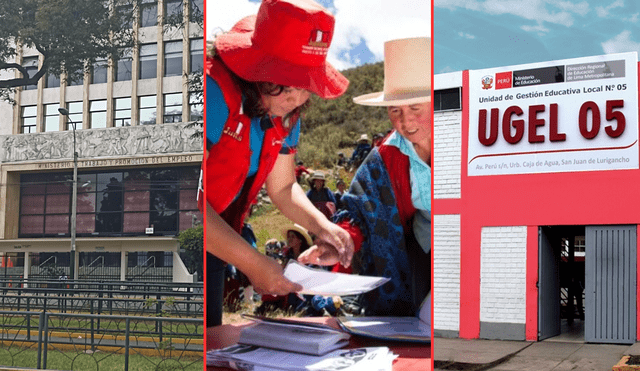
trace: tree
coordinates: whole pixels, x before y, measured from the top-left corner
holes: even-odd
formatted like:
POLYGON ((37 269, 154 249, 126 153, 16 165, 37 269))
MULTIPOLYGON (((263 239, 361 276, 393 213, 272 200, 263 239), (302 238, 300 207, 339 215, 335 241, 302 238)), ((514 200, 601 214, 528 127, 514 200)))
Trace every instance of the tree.
MULTIPOLYGON (((139 12, 141 0, 0 0, 0 76, 4 72, 9 72, 4 79, 0 78, 0 98, 12 102, 11 97, 17 87, 36 84, 47 73, 60 77, 64 74, 66 81, 76 81, 82 78, 85 72, 89 72, 96 61, 115 60, 129 55, 131 49, 137 46, 134 35, 133 22, 139 12), (42 55, 42 64, 36 68, 24 66, 15 61, 21 50, 35 49, 42 55), (16 77, 15 71, 20 72, 21 77, 16 77)), ((202 28, 203 16, 201 1, 193 0, 189 2, 189 21, 195 23, 202 28)), ((184 21, 180 13, 162 20, 165 29, 184 27, 184 21)))
POLYGON ((36 84, 47 72, 59 76, 65 73, 67 82, 80 79, 96 60, 122 57, 127 50, 135 46, 134 34, 131 25, 140 0, 1 0, 0 5, 0 72, 8 71, 10 76, 15 76, 15 70, 21 72, 21 77, 11 77, 0 80, 0 95, 7 100, 17 87, 36 84), (31 71, 15 61, 20 51, 28 48, 37 50, 42 56, 42 64, 31 71))
POLYGON ((180 249, 185 251, 182 255, 185 265, 191 274, 197 273, 199 281, 203 279, 203 261, 204 257, 203 253, 204 241, 204 229, 202 224, 197 226, 180 232, 178 236, 178 240, 180 245, 180 249))

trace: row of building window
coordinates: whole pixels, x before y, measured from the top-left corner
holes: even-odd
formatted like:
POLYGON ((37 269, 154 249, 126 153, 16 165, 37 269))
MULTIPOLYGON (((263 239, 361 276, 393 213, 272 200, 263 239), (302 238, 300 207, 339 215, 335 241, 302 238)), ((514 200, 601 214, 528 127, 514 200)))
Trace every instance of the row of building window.
MULTIPOLYGON (((164 111, 162 117, 163 123, 173 123, 182 122, 182 93, 164 94, 164 111)), ((132 126, 132 112, 131 97, 114 98, 113 111, 113 127, 132 126)), ((156 104, 156 95, 139 97, 139 122, 143 125, 156 124, 158 116, 156 104)), ((89 128, 107 128, 107 100, 102 100, 89 101, 89 128)), ((35 133, 37 121, 37 105, 21 106, 21 133, 35 133)), ((60 115, 58 111, 60 104, 44 104, 44 119, 43 132, 59 131, 59 123, 60 115)), ((83 102, 68 102, 66 107, 69 113, 69 121, 65 130, 71 129, 71 121, 76 123, 78 129, 83 127, 83 102)), ((203 121, 203 103, 192 93, 189 97, 189 121, 203 121)))
MULTIPOLYGON (((182 40, 164 42, 164 76, 180 76, 182 72, 182 40)), ((157 78, 157 43, 140 45, 139 70, 139 79, 157 78)), ((204 46, 202 38, 190 39, 190 59, 189 72, 202 71, 204 56, 203 52, 204 46)), ((114 64, 114 75, 115 81, 127 81, 132 79, 132 52, 125 52, 125 56, 117 60, 114 64)), ((108 60, 100 59, 93 64, 90 79, 91 84, 107 83, 108 60)), ((31 78, 38 72, 38 56, 23 58, 23 65, 31 78)), ((44 83, 44 88, 55 88, 60 87, 60 78, 52 74, 47 74, 44 83)), ((70 86, 83 84, 82 78, 69 82, 70 86)), ((23 86, 23 90, 32 90, 37 88, 36 84, 23 86)))
MULTIPOLYGON (((140 27, 152 27, 158 25, 158 4, 156 0, 142 0, 139 13, 140 27)), ((164 0, 164 13, 166 18, 182 17, 183 12, 183 0, 164 0)), ((203 4, 205 0, 190 0, 189 3, 191 14, 197 14, 202 15, 204 12, 203 4)), ((132 10, 131 6, 124 6, 119 9, 121 11, 130 13, 132 10)), ((132 27, 132 24, 128 24, 127 27, 132 27)))
MULTIPOLYGON (((202 215, 198 210, 196 201, 199 167, 186 167, 179 169, 150 169, 119 171, 88 172, 78 174, 77 218, 76 228, 78 236, 122 236, 145 235, 146 228, 153 227, 155 234, 174 234, 202 222, 202 215)), ((30 174, 21 176, 20 217, 20 237, 39 237, 69 235, 71 214, 72 178, 70 173, 49 173, 47 174, 30 174)))

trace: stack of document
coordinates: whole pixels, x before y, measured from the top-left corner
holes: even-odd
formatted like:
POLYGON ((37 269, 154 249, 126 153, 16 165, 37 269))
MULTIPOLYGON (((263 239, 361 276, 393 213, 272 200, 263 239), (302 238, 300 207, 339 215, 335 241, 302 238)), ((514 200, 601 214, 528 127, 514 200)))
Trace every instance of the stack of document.
POLYGON ((222 349, 207 351, 207 366, 225 367, 240 370, 265 371, 278 371, 282 370, 295 371, 325 371, 329 370, 352 371, 391 371, 393 362, 396 357, 387 347, 378 347, 337 350, 321 356, 315 356, 298 353, 280 351, 248 345, 236 345, 222 349))
POLYGON ((423 343, 431 343, 431 314, 430 316, 431 300, 429 295, 425 300, 420 309, 418 317, 342 317, 338 318, 338 323, 342 329, 353 335, 367 337, 384 340, 423 343))
POLYGON ((242 316, 257 323, 242 329, 238 343, 248 345, 252 345, 269 348, 312 355, 323 355, 331 351, 342 348, 348 345, 349 334, 337 330, 329 326, 304 322, 282 319, 273 319, 262 317, 247 315, 242 316))

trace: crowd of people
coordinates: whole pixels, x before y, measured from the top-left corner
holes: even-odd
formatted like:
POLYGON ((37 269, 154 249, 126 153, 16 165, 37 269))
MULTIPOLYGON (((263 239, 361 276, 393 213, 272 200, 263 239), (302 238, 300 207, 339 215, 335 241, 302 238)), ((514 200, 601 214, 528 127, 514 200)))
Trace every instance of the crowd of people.
POLYGON ((246 276, 246 281, 262 298, 262 311, 273 307, 303 312, 309 315, 335 314, 346 307, 341 297, 302 297, 296 294, 302 287, 283 276, 283 268, 290 259, 338 272, 388 277, 389 283, 366 294, 351 298, 349 303, 359 314, 374 315, 415 316, 423 303, 429 303, 430 275, 430 221, 431 101, 430 40, 424 37, 385 42, 384 91, 353 98, 356 104, 386 107, 392 130, 385 135, 375 134, 372 142, 367 134, 362 134, 350 159, 339 153, 337 165, 358 168, 348 189, 345 181, 337 182, 335 192, 327 188, 327 175, 321 171, 310 172, 296 157, 302 114, 312 93, 323 99, 332 99, 344 94, 348 80, 326 60, 335 21, 331 13, 312 0, 263 0, 257 15, 242 18, 229 32, 218 35, 207 54, 206 75, 207 103, 207 143, 205 197, 201 206, 206 209, 207 289, 207 326, 221 325, 226 266, 233 266, 246 276), (293 223, 284 231, 287 243, 268 240, 265 254, 261 253, 242 232, 252 203, 263 185, 274 205, 293 223), (310 187, 306 194, 303 188, 306 176, 310 187))

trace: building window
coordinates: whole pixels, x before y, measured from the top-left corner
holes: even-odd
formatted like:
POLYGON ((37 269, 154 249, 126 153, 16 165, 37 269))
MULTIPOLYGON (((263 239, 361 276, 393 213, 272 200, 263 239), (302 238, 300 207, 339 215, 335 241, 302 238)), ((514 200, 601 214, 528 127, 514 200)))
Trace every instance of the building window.
POLYGON ((164 51, 164 76, 180 76, 182 73, 182 41, 171 41, 164 43, 165 50, 164 51))
POLYGON ((452 89, 436 90, 434 93, 434 112, 440 111, 455 110, 461 110, 461 88, 450 88, 452 89))
POLYGON ((50 236, 68 235, 69 231, 71 188, 71 174, 50 173, 48 174, 33 174, 21 176, 20 222, 19 233, 23 235, 50 236))
POLYGON ((133 4, 128 4, 126 5, 121 5, 116 8, 118 15, 121 19, 123 23, 122 24, 122 28, 125 29, 129 29, 133 27, 133 17, 131 16, 133 12, 133 4))
MULTIPOLYGON (((76 230, 78 236, 131 236, 144 235, 146 228, 153 226, 155 235, 173 235, 202 222, 202 215, 198 210, 196 201, 199 167, 191 167, 164 169, 141 169, 121 171, 84 172, 78 173, 77 217, 76 230)), ((19 237, 49 237, 69 234, 69 222, 71 214, 72 173, 34 173, 21 175, 19 237)))
POLYGON ((165 7, 165 17, 173 19, 182 17, 183 9, 183 1, 181 0, 166 0, 164 1, 165 7))
POLYGON ((116 98, 114 101, 114 127, 131 126, 131 100, 130 96, 125 98, 116 98))
POLYGON ((192 16, 197 15, 202 16, 204 13, 204 9, 203 5, 204 1, 202 0, 190 0, 190 12, 192 16))
POLYGON ((46 75, 45 84, 45 88, 55 88, 60 87, 60 78, 49 72, 46 75))
POLYGON ((140 46, 139 78, 140 79, 157 78, 157 44, 153 44, 145 44, 140 46))
POLYGON ((139 119, 141 125, 151 125, 156 123, 156 116, 157 114, 156 109, 156 96, 154 95, 152 96, 145 96, 139 97, 139 119))
POLYGON ((66 126, 66 130, 72 130, 73 126, 72 121, 76 124, 76 131, 83 128, 82 122, 83 116, 83 102, 68 102, 67 105, 67 109, 69 113, 67 122, 66 126))
POLYGON ((83 85, 84 75, 84 71, 81 69, 77 69, 76 72, 78 77, 72 80, 69 80, 68 83, 69 86, 76 86, 83 85))
POLYGON ((48 104, 44 105, 45 116, 44 119, 44 131, 47 132, 59 131, 59 115, 58 108, 61 106, 57 103, 55 104, 48 104))
POLYGON ((141 8, 140 13, 140 27, 148 27, 157 25, 158 12, 157 5, 157 1, 153 0, 142 0, 141 8))
POLYGON ((107 83, 107 77, 108 61, 105 59, 97 59, 94 63, 92 67, 92 78, 91 83, 94 84, 107 83))
POLYGON ((36 131, 37 110, 37 106, 25 106, 21 107, 21 133, 35 133, 36 131))
POLYGON ((198 72, 203 70, 203 57, 204 43, 202 37, 197 39, 190 39, 190 73, 198 72))
POLYGON ((203 107, 202 96, 198 94, 194 93, 189 93, 189 111, 190 115, 189 117, 189 121, 203 121, 203 117, 204 111, 203 107))
POLYGON ((90 120, 91 128, 106 128, 107 120, 107 100, 98 100, 96 101, 90 101, 90 120))
POLYGON ((126 49, 123 53, 122 57, 119 57, 115 66, 116 67, 115 78, 116 81, 128 81, 132 79, 132 53, 131 49, 126 49))
MULTIPOLYGON (((38 57, 36 56, 34 57, 25 57, 23 60, 22 66, 27 70, 28 77, 28 78, 32 78, 38 71, 38 57)), ((32 90, 37 89, 37 82, 36 84, 32 84, 23 86, 24 91, 25 90, 32 90)))
POLYGON ((172 94, 164 94, 164 123, 175 123, 182 122, 182 93, 176 93, 172 94))

